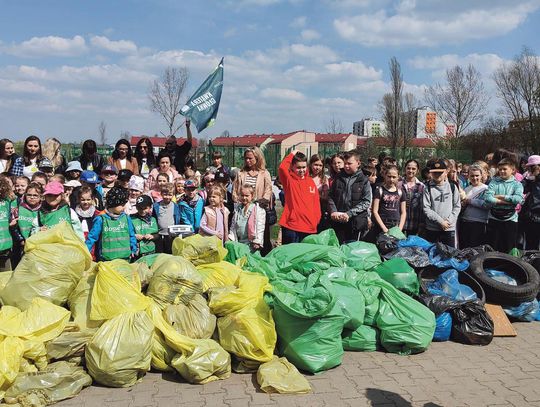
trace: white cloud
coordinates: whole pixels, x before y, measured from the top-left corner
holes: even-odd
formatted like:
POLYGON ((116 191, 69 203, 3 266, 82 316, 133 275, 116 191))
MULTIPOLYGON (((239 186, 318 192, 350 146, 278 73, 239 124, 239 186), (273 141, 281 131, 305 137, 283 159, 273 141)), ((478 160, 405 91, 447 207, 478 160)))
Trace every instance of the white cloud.
POLYGON ((334 27, 340 36, 345 39, 368 46, 433 46, 449 43, 461 43, 465 41, 501 36, 513 30, 521 24, 529 14, 540 7, 538 0, 532 0, 519 4, 506 4, 502 6, 487 6, 483 9, 474 7, 474 3, 465 8, 448 12, 442 6, 437 13, 428 7, 424 11, 421 7, 417 9, 414 1, 407 0, 400 3, 397 8, 397 13, 390 15, 386 10, 380 10, 376 12, 338 18, 334 20, 334 27))
POLYGON ((309 59, 316 63, 330 62, 338 60, 338 56, 335 51, 332 50, 328 47, 321 45, 312 45, 310 46, 302 44, 292 44, 288 49, 291 53, 293 57, 297 57, 309 59))
POLYGON ((111 40, 104 36, 92 36, 90 39, 91 45, 97 48, 102 49, 110 52, 123 54, 126 53, 133 53, 137 51, 137 46, 132 41, 122 40, 115 41, 111 40))
POLYGON ((285 100, 294 101, 299 101, 305 99, 305 97, 302 93, 297 91, 293 89, 277 88, 265 88, 260 93, 262 98, 273 99, 285 100))
POLYGON ((291 27, 294 28, 302 28, 306 26, 307 18, 306 16, 298 16, 300 17, 296 17, 290 24, 291 27))
POLYGON ((8 54, 21 57, 34 57, 57 56, 67 57, 78 56, 87 52, 88 50, 85 39, 81 36, 77 35, 72 38, 66 38, 54 36, 39 37, 35 37, 21 43, 3 47, 0 50, 8 54))
POLYGON ((3 92, 15 93, 34 94, 44 94, 49 93, 49 90, 45 87, 39 84, 29 81, 22 81, 12 80, 0 79, 0 90, 3 92))
POLYGON ((465 66, 471 64, 480 71, 484 78, 489 78, 495 70, 499 68, 505 61, 505 60, 496 54, 483 54, 474 53, 464 56, 460 56, 456 54, 446 54, 438 56, 428 57, 418 56, 411 59, 408 62, 413 68, 425 70, 432 70, 432 77, 436 79, 442 79, 445 75, 446 70, 451 68, 456 65, 465 66))
POLYGON ((306 41, 310 41, 315 40, 320 38, 321 36, 316 30, 310 29, 306 29, 301 31, 301 35, 302 39, 306 41))

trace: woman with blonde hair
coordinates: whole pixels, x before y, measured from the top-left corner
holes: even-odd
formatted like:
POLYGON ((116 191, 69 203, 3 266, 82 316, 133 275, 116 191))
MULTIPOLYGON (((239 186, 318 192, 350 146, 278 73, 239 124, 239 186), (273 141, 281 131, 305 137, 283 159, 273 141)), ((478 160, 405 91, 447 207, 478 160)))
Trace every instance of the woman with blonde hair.
POLYGON ((266 168, 266 164, 264 156, 261 150, 257 147, 249 148, 244 151, 244 165, 234 181, 232 194, 234 202, 240 203, 241 190, 245 184, 254 187, 254 200, 263 208, 267 210, 267 220, 264 233, 264 243, 262 253, 263 255, 269 252, 272 247, 270 241, 270 226, 277 222, 276 216, 272 216, 275 212, 272 189, 272 182, 270 174, 266 168))
POLYGON ((58 139, 54 138, 49 138, 43 143, 42 150, 43 156, 49 159, 53 166, 54 174, 62 174, 64 171, 66 166, 66 162, 64 157, 61 152, 61 143, 58 139))

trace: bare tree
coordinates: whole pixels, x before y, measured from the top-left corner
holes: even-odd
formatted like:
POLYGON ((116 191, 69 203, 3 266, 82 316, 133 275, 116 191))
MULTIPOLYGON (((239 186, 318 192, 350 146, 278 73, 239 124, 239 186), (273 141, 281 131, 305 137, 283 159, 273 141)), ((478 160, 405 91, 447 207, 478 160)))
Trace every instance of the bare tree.
POLYGON ((230 137, 230 132, 228 130, 224 130, 220 135, 220 137, 230 137))
POLYGON ((167 67, 160 78, 155 80, 151 86, 148 95, 150 102, 150 107, 152 111, 159 114, 165 121, 168 128, 168 132, 167 136, 175 135, 183 123, 179 124, 177 119, 180 114, 181 104, 181 98, 186 88, 189 77, 189 73, 186 67, 177 68, 173 67, 167 67))
POLYGON ((123 130, 120 134, 120 138, 123 139, 129 140, 129 139, 131 135, 129 131, 123 130))
POLYGON ((344 126, 343 125, 340 119, 338 119, 334 116, 333 115, 327 123, 326 122, 325 129, 326 133, 335 134, 341 134, 345 132, 344 126))
POLYGON ((538 100, 538 94, 540 87, 540 63, 538 59, 530 49, 524 48, 519 56, 518 56, 511 62, 502 66, 494 73, 493 78, 497 86, 498 94, 509 117, 514 121, 514 125, 518 127, 524 132, 526 132, 531 143, 529 148, 534 149, 540 148, 540 125, 539 121, 540 111, 540 104, 538 100))
POLYGON ((403 151, 402 158, 404 157, 406 149, 409 145, 411 140, 415 137, 416 132, 417 120, 417 111, 419 103, 416 97, 411 93, 406 93, 403 98, 404 111, 401 118, 401 136, 400 143, 403 151))
POLYGON ((104 146, 107 142, 106 133, 106 127, 107 129, 106 123, 102 120, 99 125, 98 128, 98 130, 100 145, 104 146))
POLYGON ((390 82, 391 92, 384 95, 379 105, 382 112, 383 120, 386 126, 386 137, 389 139, 393 153, 395 154, 398 146, 402 138, 401 130, 402 131, 403 96, 403 78, 400 65, 396 57, 392 57, 389 64, 390 74, 390 82))

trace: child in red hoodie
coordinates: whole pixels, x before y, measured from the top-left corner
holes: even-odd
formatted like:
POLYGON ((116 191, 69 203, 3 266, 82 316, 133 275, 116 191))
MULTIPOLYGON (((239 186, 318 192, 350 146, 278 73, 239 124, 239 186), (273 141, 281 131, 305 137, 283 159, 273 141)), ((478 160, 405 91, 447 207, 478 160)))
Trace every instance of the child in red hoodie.
POLYGON ((307 163, 307 157, 302 153, 294 150, 281 163, 279 169, 279 178, 283 186, 285 198, 284 210, 279 223, 282 228, 282 243, 284 244, 300 242, 306 235, 317 233, 317 226, 321 216, 321 210, 318 190, 312 178, 308 176, 307 163))

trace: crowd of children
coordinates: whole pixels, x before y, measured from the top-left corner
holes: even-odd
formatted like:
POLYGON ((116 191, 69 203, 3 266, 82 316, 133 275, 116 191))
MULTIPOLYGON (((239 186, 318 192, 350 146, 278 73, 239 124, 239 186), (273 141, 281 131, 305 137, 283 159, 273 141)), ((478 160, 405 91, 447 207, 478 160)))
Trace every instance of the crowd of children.
POLYGON ((496 250, 507 252, 514 247, 538 250, 540 241, 540 156, 532 155, 518 169, 515 155, 501 150, 485 161, 464 165, 445 159, 431 159, 423 166, 416 159, 405 162, 402 171, 393 157, 383 156, 362 162, 357 151, 336 154, 326 160, 317 154, 309 157, 298 151, 289 153, 281 163, 275 184, 281 187, 272 194, 262 152, 255 148, 244 152, 246 165, 238 174, 225 166, 219 153, 212 154, 210 167, 198 178, 189 158, 182 172, 176 171, 168 151, 157 157, 155 167, 138 174, 127 168, 118 169, 110 159, 97 173, 77 161, 67 162, 62 174, 56 173, 49 162, 38 161, 31 177, 0 175, 0 270, 6 270, 16 266, 22 257, 26 238, 66 221, 86 244, 96 260, 126 259, 131 260, 157 252, 171 253, 173 237, 170 226, 189 225, 193 233, 246 243, 254 251, 263 250, 269 239, 269 229, 275 221, 274 195, 282 201, 284 208, 279 222, 281 244, 298 242, 308 235, 333 227, 340 242, 363 240, 375 242, 379 236, 395 226, 408 235, 420 235, 430 241, 462 248, 489 244, 496 250))

